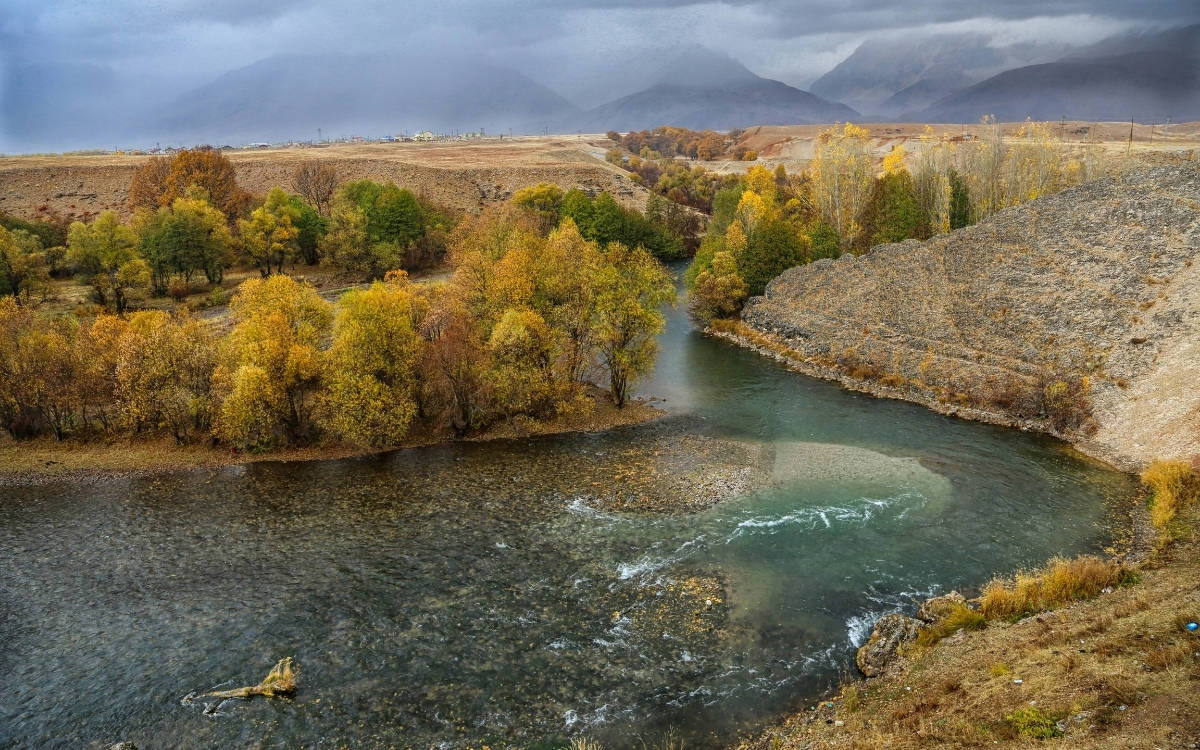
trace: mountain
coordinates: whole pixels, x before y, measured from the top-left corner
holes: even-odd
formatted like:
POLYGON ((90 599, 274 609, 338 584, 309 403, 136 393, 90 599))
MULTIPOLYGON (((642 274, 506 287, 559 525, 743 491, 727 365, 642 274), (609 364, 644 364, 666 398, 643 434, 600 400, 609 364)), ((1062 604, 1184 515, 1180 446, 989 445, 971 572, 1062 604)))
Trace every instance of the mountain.
POLYGON ((573 129, 598 130, 637 130, 666 124, 697 129, 728 129, 760 124, 785 124, 840 121, 858 117, 853 109, 776 81, 760 77, 732 58, 698 46, 690 46, 676 51, 641 73, 641 80, 650 82, 645 88, 589 110, 573 120, 573 129))
POLYGON ((577 112, 577 108, 557 94, 516 71, 471 58, 412 54, 396 55, 292 55, 271 57, 229 73, 186 94, 169 105, 153 125, 162 138, 217 143, 312 138, 320 127, 327 136, 359 134, 372 136, 429 129, 438 132, 487 130, 533 132, 577 112))
POLYGON ((581 115, 579 129, 628 131, 670 125, 699 129, 723 130, 761 124, 791 124, 837 122, 856 118, 858 113, 842 104, 827 101, 812 94, 769 79, 758 79, 747 83, 698 86, 661 84, 590 110, 581 115))
POLYGON ((1054 60, 1068 50, 1068 46, 1025 43, 994 47, 987 35, 963 33, 908 37, 899 39, 875 38, 864 41, 848 57, 810 85, 811 92, 827 99, 843 102, 865 113, 888 116, 926 106, 960 88, 976 83, 1004 70, 1021 65, 1054 60))
POLYGON ((526 73, 545 84, 584 110, 663 84, 692 86, 755 80, 757 76, 731 57, 698 44, 683 44, 605 54, 603 58, 572 57, 549 65, 526 69, 526 73))
POLYGON ((994 114, 1000 121, 1068 119, 1107 121, 1135 118, 1143 122, 1160 121, 1170 117, 1176 120, 1200 119, 1200 24, 1157 34, 1121 37, 1103 42, 1054 62, 1011 69, 946 97, 904 119, 920 121, 973 122, 985 114, 994 114))

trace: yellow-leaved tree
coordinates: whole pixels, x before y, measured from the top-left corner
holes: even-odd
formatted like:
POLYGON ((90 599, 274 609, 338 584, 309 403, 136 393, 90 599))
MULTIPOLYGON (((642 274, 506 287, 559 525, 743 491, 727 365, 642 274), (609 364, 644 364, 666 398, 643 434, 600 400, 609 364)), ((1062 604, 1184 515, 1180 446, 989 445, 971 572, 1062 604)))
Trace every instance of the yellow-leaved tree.
POLYGON ((656 337, 665 328, 665 318, 660 309, 664 303, 674 302, 675 294, 671 277, 659 262, 642 248, 630 248, 620 243, 610 243, 603 250, 604 264, 597 274, 597 320, 594 334, 602 363, 607 373, 613 402, 620 408, 626 403, 631 383, 652 369, 657 349, 656 337))
POLYGON ((131 315, 117 343, 115 374, 117 398, 125 421, 136 432, 166 428, 180 444, 199 438, 210 429, 213 413, 212 378, 217 356, 217 342, 209 327, 186 312, 174 317, 163 311, 143 311, 131 315))
POLYGON ((864 128, 847 122, 841 129, 834 127, 820 134, 815 143, 814 156, 809 166, 812 183, 813 199, 820 217, 837 231, 842 251, 850 248, 855 242, 861 229, 857 219, 870 197, 874 181, 869 132, 864 128))
POLYGON ((295 258, 298 251, 299 230, 295 224, 299 217, 299 213, 286 193, 280 188, 272 188, 264 204, 252 212, 249 219, 239 219, 238 223, 242 249, 247 261, 258 268, 264 278, 274 273, 282 273, 284 263, 295 258))
POLYGON ((278 444, 301 441, 311 437, 313 407, 322 384, 322 342, 329 336, 332 320, 332 306, 318 295, 312 286, 280 274, 264 279, 252 279, 243 283, 230 305, 235 326, 225 341, 224 352, 213 376, 215 388, 223 397, 216 425, 217 434, 229 443, 251 450, 266 450, 278 444))
POLYGON ((380 447, 397 444, 405 437, 417 412, 416 373, 423 351, 423 341, 415 328, 419 306, 415 305, 413 291, 404 272, 392 272, 386 282, 376 282, 366 289, 350 291, 340 299, 333 341, 326 357, 327 388, 322 396, 322 420, 335 435, 361 446, 380 447))

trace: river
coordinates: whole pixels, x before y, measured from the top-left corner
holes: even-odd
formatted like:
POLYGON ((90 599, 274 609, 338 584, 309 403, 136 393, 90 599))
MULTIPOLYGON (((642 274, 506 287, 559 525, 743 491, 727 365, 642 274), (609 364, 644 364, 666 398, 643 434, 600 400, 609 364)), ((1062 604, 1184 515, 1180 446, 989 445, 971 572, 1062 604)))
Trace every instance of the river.
POLYGON ((692 748, 721 746, 807 702, 853 669, 853 654, 874 618, 950 588, 972 589, 991 577, 1059 555, 1101 550, 1112 539, 1108 519, 1135 491, 1130 478, 1088 461, 1053 440, 945 417, 910 404, 876 399, 791 373, 765 358, 698 334, 680 309, 671 312, 656 371, 639 389, 664 400, 670 416, 659 423, 605 433, 411 449, 374 457, 303 464, 260 464, 226 469, 4 489, 0 505, 0 747, 97 748, 125 739, 143 748, 556 746, 572 736, 589 735, 611 748, 638 746, 672 730, 692 748), (597 499, 621 479, 621 449, 670 442, 674 434, 710 436, 758 447, 766 479, 744 495, 694 514, 652 515, 614 512, 597 499), (291 655, 302 667, 296 699, 211 702, 186 698, 207 689, 257 682, 279 658, 291 655))

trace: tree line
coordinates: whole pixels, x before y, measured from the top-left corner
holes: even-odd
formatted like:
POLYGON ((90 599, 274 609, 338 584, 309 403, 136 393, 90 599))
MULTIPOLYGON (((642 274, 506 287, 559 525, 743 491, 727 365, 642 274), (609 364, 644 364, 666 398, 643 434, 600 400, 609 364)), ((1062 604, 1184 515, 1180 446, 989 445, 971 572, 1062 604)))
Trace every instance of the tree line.
POLYGON ((938 139, 928 127, 911 156, 902 144, 893 147, 877 170, 869 131, 851 123, 829 129, 816 138, 813 158, 805 172, 790 176, 781 164, 773 173, 756 164, 740 178, 722 185, 713 195, 708 230, 685 277, 690 289, 690 311, 700 321, 736 315, 746 297, 762 294, 768 281, 789 267, 850 252, 861 255, 875 245, 929 237, 975 223, 1000 210, 1100 176, 1106 168, 1099 146, 1067 147, 1044 124, 1028 123, 1006 137, 994 119, 985 118, 981 136, 974 140, 938 139))
MULTIPOLYGON (((530 206, 513 203, 459 224, 448 241, 453 276, 447 283, 412 284, 404 271, 390 271, 369 287, 348 292, 336 304, 325 301, 311 285, 274 272, 243 283, 230 303, 232 325, 225 334, 187 312, 139 311, 126 315, 104 313, 85 321, 74 316, 42 317, 10 296, 0 298, 0 424, 12 435, 92 438, 110 434, 169 434, 180 443, 208 441, 253 451, 336 440, 371 447, 395 445, 415 430, 461 434, 516 417, 539 419, 592 408, 588 378, 601 377, 617 406, 625 405, 632 383, 652 365, 664 319, 659 307, 674 298, 673 282, 661 264, 642 247, 587 239, 569 216, 551 226, 530 206)), ((128 248, 131 239, 106 219, 91 242, 128 248)))

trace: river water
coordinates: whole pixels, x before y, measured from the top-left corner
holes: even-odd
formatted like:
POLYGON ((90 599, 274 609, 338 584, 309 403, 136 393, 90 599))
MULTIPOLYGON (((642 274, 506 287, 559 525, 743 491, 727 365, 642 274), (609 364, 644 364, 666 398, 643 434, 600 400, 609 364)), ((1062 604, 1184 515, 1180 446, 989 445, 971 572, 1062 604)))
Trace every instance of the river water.
POLYGON ((769 360, 695 333, 679 309, 671 313, 656 373, 641 385, 642 393, 663 398, 671 416, 657 424, 606 433, 405 450, 383 456, 297 465, 280 464, 0 490, 0 747, 98 748, 124 738, 143 748, 553 746, 586 734, 612 748, 639 746, 672 730, 694 748, 721 746, 805 703, 852 669, 854 650, 880 613, 913 609, 918 599, 1061 555, 1100 550, 1111 538, 1108 519, 1135 491, 1129 478, 1084 460, 1052 440, 944 417, 909 404, 875 399, 788 372, 769 360), (681 434, 711 436, 763 447, 765 483, 725 503, 688 515, 637 515, 606 510, 600 498, 622 480, 621 449, 664 444, 681 434), (257 682, 278 659, 290 655, 301 665, 301 687, 294 700, 188 701, 189 694, 257 682))

